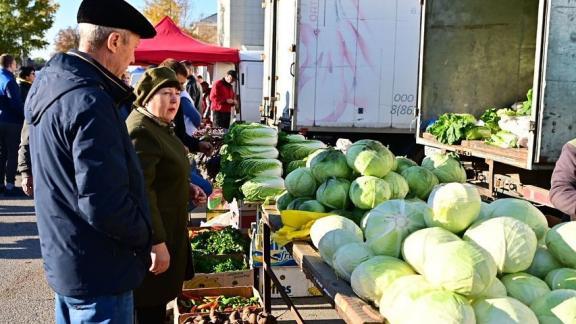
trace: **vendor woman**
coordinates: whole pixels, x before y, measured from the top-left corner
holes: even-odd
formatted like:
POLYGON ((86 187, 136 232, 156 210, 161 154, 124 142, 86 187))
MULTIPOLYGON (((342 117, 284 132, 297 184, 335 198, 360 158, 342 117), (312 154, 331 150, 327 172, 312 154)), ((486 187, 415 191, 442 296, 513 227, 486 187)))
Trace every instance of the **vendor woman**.
POLYGON ((139 157, 146 185, 153 230, 152 265, 142 284, 134 292, 135 314, 136 324, 165 324, 166 306, 169 301, 175 298, 181 290, 183 281, 193 275, 191 253, 187 235, 187 210, 189 198, 197 204, 206 203, 206 195, 200 188, 188 182, 189 167, 185 146, 175 135, 173 121, 179 107, 181 86, 174 72, 166 66, 147 70, 138 83, 135 90, 136 98, 135 105, 126 122, 132 142, 139 157))

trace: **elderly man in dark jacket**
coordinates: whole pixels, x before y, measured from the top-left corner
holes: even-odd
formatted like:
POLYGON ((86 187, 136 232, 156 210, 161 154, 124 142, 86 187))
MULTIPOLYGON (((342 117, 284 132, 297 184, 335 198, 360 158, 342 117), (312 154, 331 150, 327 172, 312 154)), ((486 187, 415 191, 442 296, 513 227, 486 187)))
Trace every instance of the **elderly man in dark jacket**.
POLYGON ((134 59, 134 51, 141 39, 155 36, 154 27, 134 8, 123 0, 83 0, 78 13, 80 40, 79 50, 55 55, 47 64, 32 86, 25 107, 26 120, 30 128, 30 147, 37 220, 42 254, 48 283, 56 293, 56 323, 133 323, 133 289, 140 285, 151 264, 151 234, 150 213, 140 165, 118 110, 123 103, 133 99, 132 91, 119 78, 134 59))
POLYGON ((576 221, 576 139, 564 144, 559 160, 558 160, 554 169, 551 182, 550 199, 552 203, 557 209, 570 216, 573 221, 576 221))

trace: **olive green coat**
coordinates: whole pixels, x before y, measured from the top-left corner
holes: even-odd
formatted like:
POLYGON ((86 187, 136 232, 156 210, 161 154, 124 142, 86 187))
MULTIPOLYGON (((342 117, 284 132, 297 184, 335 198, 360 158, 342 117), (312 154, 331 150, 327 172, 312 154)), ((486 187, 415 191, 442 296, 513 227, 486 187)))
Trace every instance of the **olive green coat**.
POLYGON ((161 305, 176 297, 181 290, 187 261, 188 247, 187 226, 189 190, 189 164, 184 146, 180 140, 176 137, 172 128, 168 124, 156 119, 141 108, 132 111, 126 122, 131 139, 140 160, 146 184, 151 213, 153 233, 153 244, 165 242, 170 254, 170 265, 167 271, 159 275, 154 275, 148 272, 142 284, 134 292, 135 306, 140 307, 161 305))

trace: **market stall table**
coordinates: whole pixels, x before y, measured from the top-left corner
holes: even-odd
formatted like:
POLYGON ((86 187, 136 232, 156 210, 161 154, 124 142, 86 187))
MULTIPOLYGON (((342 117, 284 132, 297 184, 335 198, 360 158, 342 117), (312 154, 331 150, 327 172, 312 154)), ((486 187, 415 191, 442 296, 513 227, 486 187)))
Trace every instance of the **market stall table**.
MULTIPOLYGON (((332 268, 323 262, 318 252, 307 241, 297 241, 292 244, 293 256, 299 267, 329 299, 342 319, 348 323, 362 324, 383 323, 384 319, 377 310, 356 295, 349 284, 336 276, 332 268)), ((262 206, 259 210, 259 218, 263 220, 264 225, 263 237, 264 245, 263 258, 264 276, 259 280, 263 280, 263 287, 262 296, 266 313, 271 311, 271 280, 278 287, 282 287, 274 274, 270 258, 270 236, 271 230, 278 229, 280 224, 279 212, 272 206, 262 206)), ((282 289, 278 289, 283 299, 295 316, 298 323, 303 323, 304 321, 288 295, 282 289)))

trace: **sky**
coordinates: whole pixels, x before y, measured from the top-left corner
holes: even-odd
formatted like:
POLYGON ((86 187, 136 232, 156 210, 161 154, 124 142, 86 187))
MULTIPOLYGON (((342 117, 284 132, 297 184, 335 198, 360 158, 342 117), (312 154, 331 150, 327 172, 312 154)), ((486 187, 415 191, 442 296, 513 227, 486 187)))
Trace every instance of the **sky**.
MULTIPOLYGON (((59 30, 70 26, 72 27, 76 26, 76 15, 80 2, 79 0, 55 0, 61 6, 56 14, 53 27, 45 34, 45 40, 49 42, 49 43, 44 49, 32 51, 30 58, 42 57, 48 59, 53 50, 53 42, 59 30)), ((217 7, 217 0, 188 0, 192 7, 192 11, 190 17, 192 21, 200 17, 204 17, 216 13, 217 7)), ((144 0, 125 0, 141 11, 144 8, 145 2, 144 0)))

